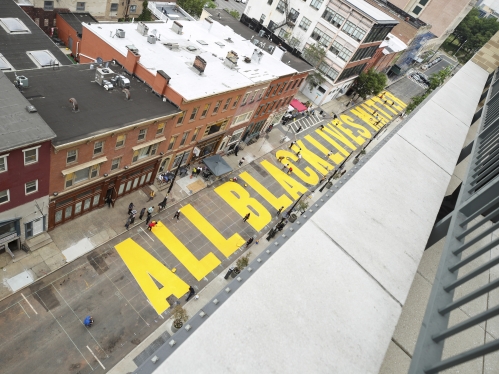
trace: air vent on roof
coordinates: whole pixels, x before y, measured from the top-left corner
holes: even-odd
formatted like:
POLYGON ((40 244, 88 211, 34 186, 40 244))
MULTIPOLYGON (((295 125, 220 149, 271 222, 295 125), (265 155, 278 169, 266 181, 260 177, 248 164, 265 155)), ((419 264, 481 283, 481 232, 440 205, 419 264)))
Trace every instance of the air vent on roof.
POLYGON ((250 41, 255 45, 258 45, 259 44, 259 40, 255 38, 250 41))
POLYGON ((156 36, 154 35, 149 35, 147 38, 147 42, 151 44, 155 44, 157 39, 156 40, 156 36))
POLYGON ((33 105, 30 105, 26 106, 26 108, 27 112, 32 113, 38 112, 37 111, 37 110, 33 105))
POLYGON ((137 26, 137 30, 139 33, 140 34, 144 36, 148 35, 149 27, 145 24, 142 22, 138 22, 137 26))
POLYGON ((183 25, 176 21, 174 21, 172 27, 172 31, 176 33, 182 35, 183 25))
POLYGON ((187 46, 186 49, 192 52, 194 52, 198 49, 196 47, 192 46, 187 46))
POLYGON ((216 42, 214 43, 221 47, 224 47, 226 45, 220 42, 216 42))
POLYGON ((125 31, 122 29, 117 29, 116 32, 116 36, 119 38, 125 38, 125 31))
POLYGON ((229 51, 224 62, 225 65, 232 69, 236 67, 237 65, 238 60, 238 56, 236 52, 232 51, 229 51))
POLYGON ((208 45, 208 43, 202 40, 197 40, 198 43, 202 45, 208 45))
POLYGON ((171 50, 178 50, 179 48, 179 44, 177 43, 170 42, 172 43, 163 43, 163 45, 171 50))
POLYGON ((224 40, 228 41, 226 42, 233 43, 232 39, 229 37, 226 39, 224 40))

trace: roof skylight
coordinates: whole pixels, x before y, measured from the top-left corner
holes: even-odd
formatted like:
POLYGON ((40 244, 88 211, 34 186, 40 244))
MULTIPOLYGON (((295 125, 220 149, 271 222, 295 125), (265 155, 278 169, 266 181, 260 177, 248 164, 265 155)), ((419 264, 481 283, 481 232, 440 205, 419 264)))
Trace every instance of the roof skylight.
POLYGON ((202 45, 208 45, 208 43, 202 40, 197 40, 198 43, 202 45))
POLYGON ((60 65, 60 63, 49 50, 40 50, 38 51, 28 51, 27 54, 38 67, 49 67, 56 66, 60 65))
POLYGON ((2 54, 0 54, 0 70, 5 71, 14 70, 12 66, 2 54))
POLYGON ((217 41, 217 42, 214 43, 221 47, 224 47, 226 45, 222 43, 217 41))
POLYGON ((31 33, 31 32, 28 28, 20 19, 16 18, 0 18, 0 25, 4 28, 7 33, 12 34, 22 34, 31 33))

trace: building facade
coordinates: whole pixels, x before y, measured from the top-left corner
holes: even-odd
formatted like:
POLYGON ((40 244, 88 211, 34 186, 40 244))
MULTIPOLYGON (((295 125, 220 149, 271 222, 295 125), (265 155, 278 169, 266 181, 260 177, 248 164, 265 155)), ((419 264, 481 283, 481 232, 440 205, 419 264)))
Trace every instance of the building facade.
POLYGON ((0 71, 0 131, 2 139, 0 143, 0 253, 7 251, 14 257, 21 247, 21 243, 27 239, 39 234, 47 229, 47 224, 50 163, 50 140, 56 136, 37 112, 27 112, 26 107, 30 104, 6 77, 0 71))
POLYGON ((362 0, 337 0, 326 2, 319 0, 314 0, 298 3, 286 0, 261 0, 247 5, 244 16, 257 20, 291 46, 303 52, 303 57, 315 65, 313 60, 306 52, 308 47, 315 44, 324 48, 327 52, 325 58, 317 68, 327 80, 319 86, 311 87, 307 84, 303 86, 302 92, 318 106, 344 94, 372 57, 380 44, 398 22, 388 15, 362 0))

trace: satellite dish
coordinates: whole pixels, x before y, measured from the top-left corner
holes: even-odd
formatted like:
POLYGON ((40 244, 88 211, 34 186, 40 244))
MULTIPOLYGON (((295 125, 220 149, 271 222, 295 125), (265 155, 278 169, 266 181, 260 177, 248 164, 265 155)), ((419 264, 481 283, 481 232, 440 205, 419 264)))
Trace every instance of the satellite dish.
POLYGON ((96 59, 96 63, 101 64, 103 63, 103 59, 101 57, 97 57, 96 59))

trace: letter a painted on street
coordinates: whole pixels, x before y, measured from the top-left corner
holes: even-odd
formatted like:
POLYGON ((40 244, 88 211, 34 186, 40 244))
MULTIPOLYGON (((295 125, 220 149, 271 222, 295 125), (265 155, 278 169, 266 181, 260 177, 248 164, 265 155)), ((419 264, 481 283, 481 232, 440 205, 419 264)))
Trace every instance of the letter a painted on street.
POLYGON ((179 299, 189 291, 189 285, 172 272, 148 252, 133 240, 129 238, 115 246, 117 251, 123 260, 155 310, 159 314, 163 313, 171 305, 166 300, 169 296, 173 295, 179 299), (159 288, 154 280, 155 280, 164 287, 159 288))

